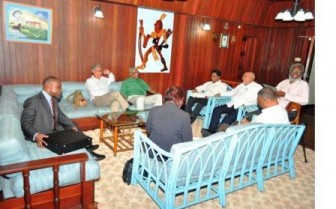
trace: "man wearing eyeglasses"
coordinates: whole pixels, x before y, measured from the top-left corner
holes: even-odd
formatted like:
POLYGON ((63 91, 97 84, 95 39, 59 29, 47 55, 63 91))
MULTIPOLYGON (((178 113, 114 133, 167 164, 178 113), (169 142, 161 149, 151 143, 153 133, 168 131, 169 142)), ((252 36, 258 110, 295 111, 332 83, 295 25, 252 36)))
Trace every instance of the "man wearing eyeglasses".
POLYGON ((95 106, 110 106, 113 113, 118 112, 122 112, 126 110, 129 106, 128 102, 125 99, 118 91, 115 91, 109 92, 109 84, 115 81, 115 77, 111 71, 107 69, 103 70, 102 71, 102 66, 99 64, 95 64, 91 69, 92 73, 92 77, 87 79, 85 84, 88 89, 90 93, 90 97, 92 102, 95 106), (107 75, 107 77, 106 77, 102 75, 107 75))

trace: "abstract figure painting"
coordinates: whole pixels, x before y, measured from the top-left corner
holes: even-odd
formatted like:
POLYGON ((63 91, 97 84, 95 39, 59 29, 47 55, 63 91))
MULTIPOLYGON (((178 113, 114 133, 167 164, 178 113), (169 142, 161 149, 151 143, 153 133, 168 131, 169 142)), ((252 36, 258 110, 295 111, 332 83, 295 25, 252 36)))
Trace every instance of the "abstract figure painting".
POLYGON ((174 14, 170 12, 166 12, 155 10, 140 8, 138 8, 137 30, 136 43, 136 56, 135 65, 138 69, 140 73, 144 72, 149 73, 159 73, 161 72, 166 73, 170 73, 170 63, 171 59, 173 26, 174 18, 174 14))
POLYGON ((7 41, 19 42, 34 43, 47 44, 51 44, 52 40, 52 10, 23 4, 15 3, 4 1, 3 8, 5 32, 5 36, 7 41))

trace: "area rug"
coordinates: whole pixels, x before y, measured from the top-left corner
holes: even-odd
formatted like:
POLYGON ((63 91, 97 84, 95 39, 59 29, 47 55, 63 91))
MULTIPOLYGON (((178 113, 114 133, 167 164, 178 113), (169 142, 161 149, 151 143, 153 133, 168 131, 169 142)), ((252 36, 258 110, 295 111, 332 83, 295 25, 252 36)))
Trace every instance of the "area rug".
MULTIPOLYGON (((305 164, 301 145, 299 146, 295 154, 296 179, 292 179, 286 174, 265 181, 265 192, 258 192, 256 184, 227 195, 227 204, 226 209, 276 209, 280 208, 293 209, 313 209, 315 204, 315 152, 306 148, 308 163, 305 164)), ((122 181, 122 173, 123 167, 126 161, 133 157, 133 151, 121 152, 114 156, 111 150, 104 144, 99 142, 99 129, 84 132, 93 138, 94 143, 99 143, 100 146, 96 153, 106 154, 106 159, 99 162, 101 169, 101 176, 95 185, 95 200, 98 204, 98 209, 129 209, 133 208, 140 209, 155 209, 159 207, 155 203, 141 187, 140 185, 129 186, 122 181)), ((211 209, 220 208, 218 197, 216 198, 188 208, 197 209, 211 209)), ((194 137, 201 137, 200 131, 202 126, 202 119, 197 119, 192 125, 194 137)))

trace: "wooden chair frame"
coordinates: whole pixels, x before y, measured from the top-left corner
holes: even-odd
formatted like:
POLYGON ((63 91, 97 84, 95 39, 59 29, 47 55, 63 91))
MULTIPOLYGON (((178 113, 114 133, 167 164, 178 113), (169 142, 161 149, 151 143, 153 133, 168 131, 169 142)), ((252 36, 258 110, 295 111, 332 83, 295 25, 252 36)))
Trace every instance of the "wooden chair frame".
MULTIPOLYGON (((292 111, 296 111, 297 113, 295 118, 290 121, 291 124, 298 125, 300 123, 301 111, 301 105, 297 103, 293 102, 290 102, 286 107, 286 109, 288 113, 292 111)), ((304 138, 304 134, 303 134, 301 139, 300 142, 303 148, 303 152, 305 161, 306 163, 308 162, 307 160, 305 147, 304 138)))
POLYGON ((83 153, 68 155, 24 162, 1 166, 0 167, 0 175, 3 175, 20 172, 23 176, 24 193, 23 197, 4 199, 4 200, 0 198, 0 208, 53 208, 57 209, 62 208, 67 208, 78 207, 86 209, 95 208, 94 199, 94 181, 85 181, 85 162, 88 158, 87 154, 83 153), (29 173, 34 170, 48 167, 52 167, 54 174, 54 185, 53 189, 35 194, 30 193, 29 173), (76 184, 62 187, 59 186, 59 181, 58 174, 60 166, 66 164, 75 163, 80 162, 80 182, 76 184))

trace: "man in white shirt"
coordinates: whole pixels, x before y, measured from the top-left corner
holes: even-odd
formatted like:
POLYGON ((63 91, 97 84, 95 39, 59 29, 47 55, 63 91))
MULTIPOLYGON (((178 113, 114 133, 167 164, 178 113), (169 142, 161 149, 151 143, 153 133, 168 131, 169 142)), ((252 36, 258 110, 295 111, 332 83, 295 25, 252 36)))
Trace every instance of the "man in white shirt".
MULTIPOLYGON (((276 86, 276 94, 278 97, 278 101, 280 105, 284 108, 286 108, 289 103, 292 102, 299 103, 297 104, 303 105, 307 104, 309 99, 309 86, 307 82, 301 79, 304 72, 304 67, 303 65, 299 63, 295 63, 290 66, 289 71, 289 78, 282 81, 276 86)), ((250 113, 245 116, 250 119, 255 115, 259 115, 262 111, 258 110, 250 113)), ((295 118, 297 114, 297 111, 292 111, 288 113, 289 120, 290 119, 291 120, 295 118)))
MULTIPOLYGON (((260 114, 258 115, 254 115, 252 119, 251 123, 277 124, 290 124, 287 111, 278 103, 276 92, 270 87, 265 87, 258 92, 258 96, 257 98, 259 107, 262 109, 260 114)), ((227 124, 223 124, 218 128, 218 132, 225 132, 229 127, 232 127, 238 124, 238 123, 234 125, 234 123, 230 126, 227 124)), ((239 124, 246 124, 250 123, 250 121, 246 118, 242 119, 239 124)))
POLYGON ((276 93, 269 87, 265 87, 258 92, 258 104, 262 110, 260 115, 256 116, 253 117, 251 122, 261 123, 276 124, 290 124, 288 117, 288 113, 287 112, 278 102, 276 93))
POLYGON ((251 105, 257 103, 257 94, 260 89, 262 89, 262 86, 254 81, 256 75, 252 72, 245 72, 242 78, 243 82, 237 86, 231 91, 224 93, 223 96, 231 96, 231 101, 224 105, 216 107, 213 111, 210 124, 209 129, 202 129, 202 136, 206 136, 216 132, 218 128, 219 124, 225 123, 231 125, 236 120, 238 112, 238 108, 243 105, 251 105), (222 113, 226 114, 223 120, 219 123, 222 113))
POLYGON ((304 72, 304 67, 303 65, 299 63, 295 63, 290 66, 289 73, 289 78, 282 81, 276 86, 277 91, 276 93, 278 97, 279 104, 285 109, 289 102, 294 102, 303 105, 307 104, 309 99, 309 86, 307 82, 301 79, 304 72))
POLYGON ((211 71, 211 81, 209 81, 201 85, 196 87, 192 92, 192 94, 188 99, 186 107, 186 111, 190 114, 191 123, 193 123, 196 119, 198 115, 201 111, 203 107, 207 105, 208 99, 208 97, 215 96, 220 96, 226 92, 227 90, 228 85, 220 80, 221 76, 221 72, 217 69, 215 69, 211 71), (196 106, 193 111, 192 108, 196 103, 196 106))
POLYGON ((92 67, 92 77, 87 79, 85 84, 88 89, 90 93, 90 97, 92 102, 95 106, 110 106, 112 112, 121 112, 126 110, 129 106, 128 102, 125 99, 118 91, 109 92, 109 87, 110 83, 115 81, 115 77, 111 71, 107 69, 103 70, 102 71, 102 66, 99 64, 97 64, 92 67), (103 75, 103 74, 109 76, 107 77, 101 76, 103 75))

